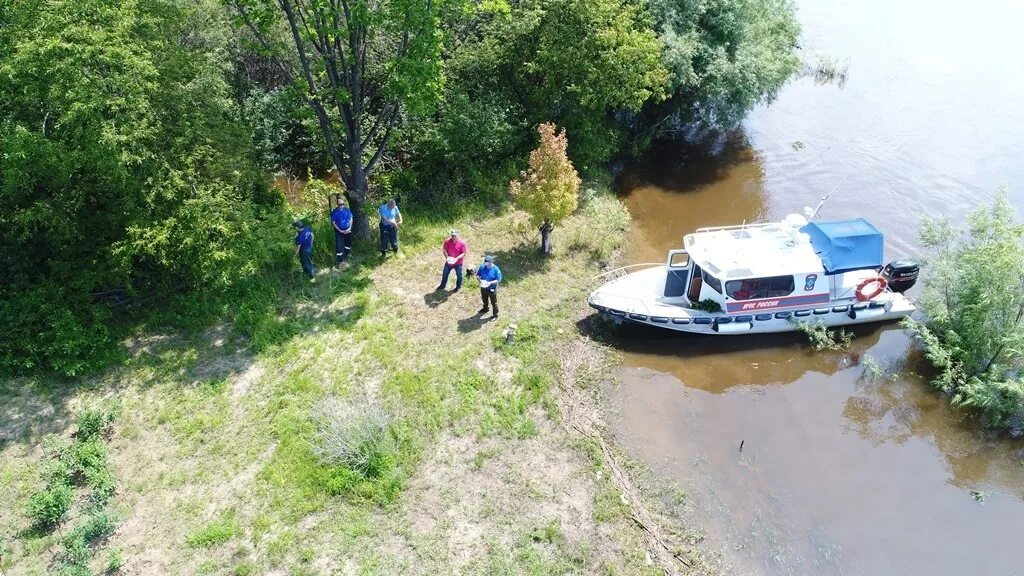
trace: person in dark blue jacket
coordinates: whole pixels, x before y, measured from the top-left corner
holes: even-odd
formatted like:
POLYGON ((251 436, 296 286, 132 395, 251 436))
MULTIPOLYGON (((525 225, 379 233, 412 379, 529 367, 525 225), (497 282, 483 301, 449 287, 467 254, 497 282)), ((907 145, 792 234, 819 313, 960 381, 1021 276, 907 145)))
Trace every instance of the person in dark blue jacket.
POLYGON ((331 220, 335 235, 335 241, 337 265, 340 268, 350 255, 352 244, 352 236, 353 214, 347 205, 344 197, 339 195, 337 198, 337 206, 331 211, 331 220))
POLYGON ((497 296, 496 292, 498 285, 503 278, 500 269, 494 263, 494 257, 490 255, 486 255, 482 265, 477 268, 476 275, 480 282, 482 300, 484 305, 478 312, 478 314, 483 314, 489 311, 489 308, 493 307, 493 313, 492 318, 497 318, 499 312, 497 296))
POLYGON ((314 235, 311 229, 300 220, 296 220, 293 225, 298 231, 295 239, 296 251, 303 269, 310 279, 314 279, 316 272, 312 262, 312 248, 314 239, 314 235))

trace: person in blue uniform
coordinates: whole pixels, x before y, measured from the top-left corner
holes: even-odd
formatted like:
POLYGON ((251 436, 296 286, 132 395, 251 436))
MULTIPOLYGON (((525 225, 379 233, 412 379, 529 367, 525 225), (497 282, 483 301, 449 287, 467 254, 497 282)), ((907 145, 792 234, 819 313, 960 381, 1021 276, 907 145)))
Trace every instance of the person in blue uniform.
POLYGON ((401 214, 394 199, 393 198, 379 208, 380 220, 380 249, 382 258, 386 257, 387 249, 390 247, 393 252, 397 254, 398 250, 398 228, 403 222, 401 214))
POLYGON ((337 266, 340 268, 345 261, 349 258, 352 246, 352 236, 353 214, 347 205, 344 197, 339 195, 336 200, 337 206, 331 211, 331 220, 335 235, 335 239, 337 266))
POLYGON ((498 306, 497 291, 498 285, 503 278, 500 270, 498 266, 494 264, 494 257, 490 255, 485 256, 483 264, 477 269, 476 274, 480 282, 483 306, 478 312, 478 314, 485 314, 493 307, 492 318, 497 318, 499 311, 498 306))
POLYGON ((314 235, 311 229, 300 220, 296 220, 293 225, 298 231, 295 239, 296 253, 298 256, 303 270, 311 280, 315 277, 316 271, 312 262, 312 248, 314 239, 314 235))

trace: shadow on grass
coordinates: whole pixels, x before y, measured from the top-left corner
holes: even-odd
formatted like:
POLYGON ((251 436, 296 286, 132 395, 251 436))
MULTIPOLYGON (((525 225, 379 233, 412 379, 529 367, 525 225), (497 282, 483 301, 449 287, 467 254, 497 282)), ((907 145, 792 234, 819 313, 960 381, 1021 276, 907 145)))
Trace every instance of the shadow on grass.
POLYGON ((475 331, 487 324, 496 319, 490 315, 490 312, 485 314, 475 314, 472 316, 458 321, 458 331, 461 333, 467 333, 475 331))
MULTIPOLYGON (((550 265, 550 257, 543 255, 538 246, 530 244, 522 244, 511 249, 492 253, 495 258, 495 262, 502 271, 505 283, 514 283, 527 277, 532 274, 548 272, 550 265)), ((482 265, 478 262, 476 266, 482 265)))
POLYGON ((59 432, 69 424, 72 418, 69 403, 77 388, 72 385, 63 386, 59 385, 48 386, 36 380, 25 378, 14 378, 0 384, 0 453, 13 443, 35 446, 41 443, 44 437, 49 434, 59 432))
POLYGON ((430 308, 435 308, 448 301, 450 297, 454 292, 449 292, 445 290, 432 290, 423 295, 423 299, 425 304, 430 308))

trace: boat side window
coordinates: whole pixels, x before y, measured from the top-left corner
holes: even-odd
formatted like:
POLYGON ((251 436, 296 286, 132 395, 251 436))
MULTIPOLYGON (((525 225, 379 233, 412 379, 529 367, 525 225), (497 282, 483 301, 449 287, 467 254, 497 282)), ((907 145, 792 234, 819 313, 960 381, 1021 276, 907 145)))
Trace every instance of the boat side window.
POLYGON ((705 270, 703 272, 703 279, 705 283, 713 289, 720 294, 722 293, 722 286, 720 280, 715 277, 711 275, 705 270))
POLYGON ((726 293, 730 298, 737 300, 745 300, 782 297, 790 295, 795 290, 794 276, 782 276, 728 281, 725 285, 726 293))

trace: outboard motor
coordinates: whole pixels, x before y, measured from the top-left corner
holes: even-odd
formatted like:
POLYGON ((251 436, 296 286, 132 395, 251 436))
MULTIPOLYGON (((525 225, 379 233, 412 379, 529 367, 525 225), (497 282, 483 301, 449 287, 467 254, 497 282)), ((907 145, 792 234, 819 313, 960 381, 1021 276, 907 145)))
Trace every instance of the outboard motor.
POLYGON ((897 260, 886 265, 881 274, 886 280, 891 291, 898 293, 902 293, 914 286, 918 278, 920 265, 916 262, 911 260, 897 260))

